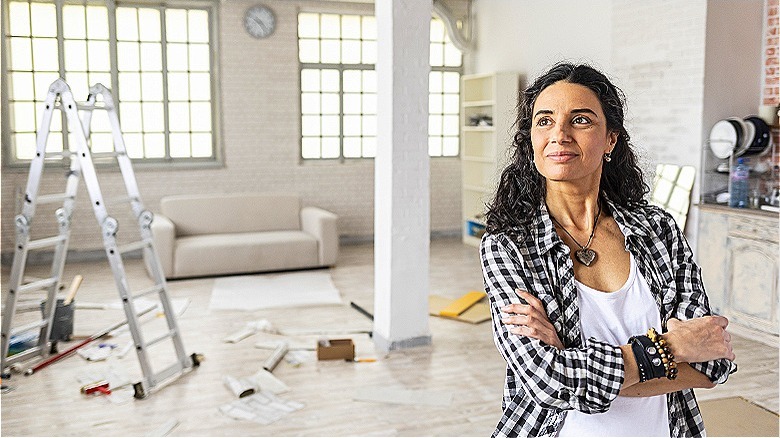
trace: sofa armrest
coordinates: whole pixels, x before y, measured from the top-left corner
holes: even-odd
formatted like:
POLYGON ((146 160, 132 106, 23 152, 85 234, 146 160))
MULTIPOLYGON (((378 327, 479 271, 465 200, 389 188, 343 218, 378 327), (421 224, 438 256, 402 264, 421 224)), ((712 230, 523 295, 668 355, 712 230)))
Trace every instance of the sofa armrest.
POLYGON ((329 266, 334 265, 337 259, 339 246, 337 227, 337 215, 333 213, 317 207, 303 207, 300 214, 302 230, 312 235, 318 240, 319 254, 319 263, 323 266, 329 266))
MULTIPOLYGON (((170 278, 174 274, 173 270, 174 264, 174 252, 176 236, 175 231, 175 226, 171 220, 160 214, 155 214, 150 227, 152 234, 153 244, 158 256, 165 277, 170 278)), ((149 260, 146 260, 147 271, 150 271, 149 260)))

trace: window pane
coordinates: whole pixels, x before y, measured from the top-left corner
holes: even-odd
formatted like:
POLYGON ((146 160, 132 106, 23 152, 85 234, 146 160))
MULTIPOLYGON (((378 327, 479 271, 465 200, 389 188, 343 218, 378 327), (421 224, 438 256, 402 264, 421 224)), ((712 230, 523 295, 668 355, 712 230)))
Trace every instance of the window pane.
POLYGON ((362 16, 362 38, 365 40, 377 40, 376 27, 376 21, 374 16, 362 16))
POLYGON ((343 92, 361 92, 361 70, 345 70, 343 73, 343 92))
POLYGON ((321 63, 340 63, 340 47, 339 40, 321 40, 321 63))
POLYGON ((361 157, 361 141, 360 137, 344 137, 344 157, 349 158, 357 158, 361 157))
POLYGON ((302 136, 320 136, 320 116, 302 116, 302 136))
POLYGON ((209 36, 208 13, 204 10, 189 10, 188 24, 189 36, 189 41, 199 43, 209 43, 209 36))
POLYGON ((322 116, 321 118, 322 124, 322 128, 321 126, 323 136, 336 136, 340 135, 340 124, 338 116, 333 116, 330 115, 326 116, 322 116))
POLYGON ((376 92, 377 90, 376 75, 376 71, 372 70, 363 71, 363 79, 362 86, 364 92, 376 92))
POLYGON ((141 97, 140 74, 136 73, 124 73, 120 72, 118 75, 119 81, 119 90, 122 101, 140 101, 141 97))
POLYGON ((190 104, 191 126, 191 130, 197 132, 211 132, 211 104, 208 102, 195 102, 190 104))
POLYGON ((20 159, 32 159, 36 152, 36 133, 21 133, 19 134, 13 134, 13 139, 16 157, 20 159))
MULTIPOLYGON (((47 140, 46 149, 45 147, 46 152, 63 152, 63 140, 62 135, 54 134, 56 133, 52 133, 48 136, 47 140)), ((75 144, 75 142, 70 142, 70 144, 75 144)))
POLYGON ((122 102, 120 105, 120 121, 123 133, 126 132, 142 132, 141 115, 141 105, 138 103, 132 103, 122 102))
POLYGON ((30 36, 30 19, 29 4, 26 2, 14 2, 9 3, 10 30, 9 28, 10 35, 17 36, 30 36))
POLYGON ((355 64, 360 63, 361 58, 360 55, 360 51, 361 43, 358 41, 342 41, 342 63, 347 64, 355 64))
POLYGON ((204 71, 208 72, 210 67, 210 57, 209 46, 206 44, 191 44, 189 47, 189 67, 190 71, 204 71))
POLYGON ((92 152, 109 152, 114 150, 113 139, 111 134, 103 133, 92 132, 90 136, 90 143, 92 152))
POLYGON ((445 135, 455 136, 458 135, 459 128, 458 124, 459 116, 447 115, 443 117, 443 126, 442 133, 445 135))
POLYGON ((109 45, 108 41, 88 41, 88 48, 89 70, 92 71, 110 71, 110 60, 109 45))
POLYGON ((429 54, 429 61, 431 66, 440 66, 444 65, 444 55, 443 50, 441 44, 431 44, 429 54))
POLYGON ((462 57, 461 52, 451 43, 449 43, 444 46, 444 65, 448 66, 452 66, 456 67, 461 66, 462 62, 462 57))
POLYGON ((342 18, 342 39, 360 39, 360 23, 361 19, 360 16, 352 15, 343 15, 342 18))
POLYGON ((428 145, 429 151, 428 149, 429 156, 441 156, 442 150, 442 137, 433 136, 428 138, 428 145))
POLYGON ((86 39, 86 12, 84 6, 76 5, 65 5, 63 8, 63 36, 67 39, 86 39))
POLYGON ((138 10, 139 28, 139 37, 140 41, 153 42, 161 42, 161 22, 159 10, 148 8, 142 8, 138 10))
POLYGON ((34 94, 33 77, 32 73, 24 72, 13 72, 9 74, 11 88, 11 100, 27 100, 31 101, 34 100, 34 94))
POLYGON ((141 43, 140 49, 141 55, 140 64, 141 70, 148 71, 162 71, 162 62, 161 43, 141 43))
POLYGON ((167 66, 169 71, 188 71, 188 49, 187 44, 167 44, 167 66))
POLYGON ((299 42, 299 56, 300 62, 309 63, 316 63, 320 61, 319 50, 319 41, 312 39, 300 39, 299 42))
POLYGON ((443 91, 449 93, 459 93, 460 75, 459 73, 451 72, 443 72, 443 91))
POLYGON ((322 140, 322 158, 338 158, 340 154, 339 153, 340 143, 338 137, 324 137, 322 140))
POLYGON ((90 72, 88 75, 88 84, 93 85, 99 83, 107 87, 108 88, 113 89, 111 74, 107 72, 100 72, 94 73, 90 72))
POLYGON ((376 156, 376 137, 363 137, 363 156, 366 157, 371 158, 376 156))
POLYGON ((171 100, 189 100, 189 79, 187 73, 168 73, 168 98, 171 100))
POLYGON ((301 91, 320 91, 320 74, 319 70, 309 69, 305 69, 301 71, 301 91))
POLYGON ((153 72, 155 73, 141 73, 141 96, 144 101, 163 101, 163 86, 162 73, 153 72))
POLYGON ((144 134, 144 153, 147 158, 161 158, 165 157, 165 138, 163 134, 144 134))
POLYGON ((368 136, 376 136, 376 115, 366 115, 362 117, 362 134, 368 136))
POLYGON ((320 38, 334 38, 338 39, 340 36, 340 21, 338 15, 328 14, 323 14, 320 16, 321 20, 320 38))
POLYGON ((163 103, 142 103, 142 115, 144 131, 149 132, 163 132, 164 128, 163 103))
POLYGON ((192 73, 190 76, 190 100, 197 101, 209 101, 211 96, 210 87, 210 75, 207 73, 192 73))
POLYGON ((186 42, 188 34, 187 23, 187 11, 179 9, 168 9, 166 12, 166 36, 168 41, 173 42, 186 42))
POLYGON ((376 94, 362 94, 362 110, 364 114, 376 114, 376 94))
POLYGON ((125 8, 121 7, 116 9, 116 28, 117 39, 121 41, 137 41, 139 38, 138 32, 137 13, 136 8, 125 8))
POLYGON ((173 132, 186 132, 190 130, 189 120, 190 122, 189 104, 186 102, 173 102, 168 105, 169 115, 169 129, 173 132))
POLYGON ((443 42, 444 38, 445 30, 443 22, 439 19, 432 19, 430 26, 430 42, 443 42))
POLYGON ((20 102, 11 104, 11 123, 14 128, 14 131, 19 132, 32 132, 36 131, 36 123, 35 104, 32 102, 20 102))
POLYGON ((361 126, 362 122, 361 120, 361 116, 357 115, 347 115, 343 117, 344 131, 344 136, 361 136, 361 126))
POLYGON ((444 101, 444 105, 443 112, 446 114, 459 114, 459 107, 460 103, 459 99, 459 95, 455 94, 445 94, 443 97, 444 101))
POLYGON ((75 99, 82 99, 86 97, 89 93, 89 87, 88 74, 80 72, 71 72, 67 74, 66 79, 75 99))
POLYGON ((143 158, 143 136, 140 134, 124 134, 124 128, 123 130, 123 140, 125 144, 125 148, 128 154, 131 159, 136 159, 143 158))
POLYGON ((49 38, 35 38, 32 43, 33 47, 33 65, 35 70, 44 71, 59 71, 58 53, 57 40, 49 38))
POLYGON ((339 95, 334 93, 327 93, 321 95, 322 103, 322 114, 339 114, 340 110, 339 95))
POLYGON ((457 156, 459 152, 459 137, 445 137, 444 140, 442 155, 445 156, 457 156))
POLYGON ((302 93, 301 98, 301 106, 302 114, 320 114, 320 95, 317 93, 302 93))
POLYGON ((343 98, 344 100, 344 114, 359 114, 361 110, 361 95, 354 93, 346 93, 343 98))
POLYGON ((69 71, 87 71, 87 48, 86 41, 67 40, 64 41, 65 65, 65 69, 69 71))
POLYGON ((375 64, 377 57, 377 46, 375 41, 364 41, 362 44, 362 63, 367 64, 375 64))
POLYGON ((56 37, 57 35, 56 8, 54 4, 36 3, 31 3, 30 5, 32 29, 32 36, 45 37, 56 37))
POLYGON ((117 42, 117 53, 118 69, 121 71, 138 71, 140 66, 139 57, 139 47, 138 43, 130 42, 117 42))
POLYGON ((194 134, 191 134, 191 148, 193 157, 211 157, 213 153, 212 141, 210 133, 198 133, 194 134))
POLYGON ((338 70, 321 70, 321 90, 327 92, 338 92, 340 89, 339 78, 339 74, 338 70))
POLYGON ((108 21, 108 12, 106 7, 102 6, 87 6, 86 10, 87 18, 87 36, 91 39, 97 39, 108 40, 109 38, 108 21))
POLYGON ((432 71, 429 75, 429 93, 442 93, 442 72, 436 71, 432 71))
POLYGON ((50 85, 60 77, 58 73, 47 72, 39 73, 34 73, 35 95, 35 99, 39 101, 43 101, 46 99, 50 85))
POLYGON ((441 135, 442 129, 442 116, 438 115, 429 115, 429 135, 432 136, 441 135))
POLYGON ((442 113, 442 99, 440 94, 430 94, 429 97, 429 113, 435 114, 436 113, 442 113))
POLYGON ((302 140, 302 157, 305 159, 313 159, 320 158, 320 137, 303 137, 302 140))
POLYGON ((319 35, 319 14, 307 13, 301 13, 298 17, 298 34, 299 38, 317 38, 319 35))
POLYGON ((21 70, 32 71, 32 49, 31 40, 28 38, 15 37, 10 39, 11 61, 11 70, 21 70))

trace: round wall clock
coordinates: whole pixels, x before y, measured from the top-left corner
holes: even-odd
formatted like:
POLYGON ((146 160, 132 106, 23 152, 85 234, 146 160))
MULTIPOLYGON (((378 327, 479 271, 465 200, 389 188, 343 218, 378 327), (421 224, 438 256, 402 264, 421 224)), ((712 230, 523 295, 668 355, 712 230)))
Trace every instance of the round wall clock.
POLYGON ((266 6, 262 5, 257 5, 247 9, 244 18, 244 26, 247 32, 252 36, 259 39, 266 38, 271 35, 274 31, 276 23, 276 18, 272 10, 266 6))

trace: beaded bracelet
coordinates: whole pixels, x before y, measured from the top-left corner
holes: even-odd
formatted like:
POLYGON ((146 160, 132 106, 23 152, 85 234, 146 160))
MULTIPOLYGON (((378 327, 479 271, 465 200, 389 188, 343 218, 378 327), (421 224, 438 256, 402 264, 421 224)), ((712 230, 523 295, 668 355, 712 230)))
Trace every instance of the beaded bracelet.
POLYGON ((653 341, 647 335, 639 335, 628 339, 636 360, 639 371, 640 378, 640 382, 663 377, 667 374, 663 365, 662 359, 653 341))
POLYGON ((647 333, 647 337, 653 342, 657 350, 664 368, 667 379, 672 380, 676 379, 678 371, 676 362, 674 360, 674 355, 672 354, 666 341, 654 328, 650 328, 647 333))

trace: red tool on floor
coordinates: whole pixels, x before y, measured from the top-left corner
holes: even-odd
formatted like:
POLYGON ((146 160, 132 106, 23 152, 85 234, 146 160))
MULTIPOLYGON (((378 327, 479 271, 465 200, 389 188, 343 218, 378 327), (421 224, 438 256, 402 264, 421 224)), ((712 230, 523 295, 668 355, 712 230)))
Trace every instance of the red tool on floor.
MULTIPOLYGON (((85 346, 90 343, 107 335, 111 332, 127 324, 127 320, 124 320, 109 327, 95 334, 62 352, 46 359, 25 371, 25 375, 31 375, 43 368, 68 356, 80 348, 85 346)), ((157 306, 150 306, 150 307, 138 313, 136 317, 139 317, 154 310, 157 306)))
POLYGON ((87 395, 95 394, 100 393, 107 395, 111 395, 111 391, 109 388, 109 383, 104 380, 85 385, 81 387, 81 393, 87 395))

